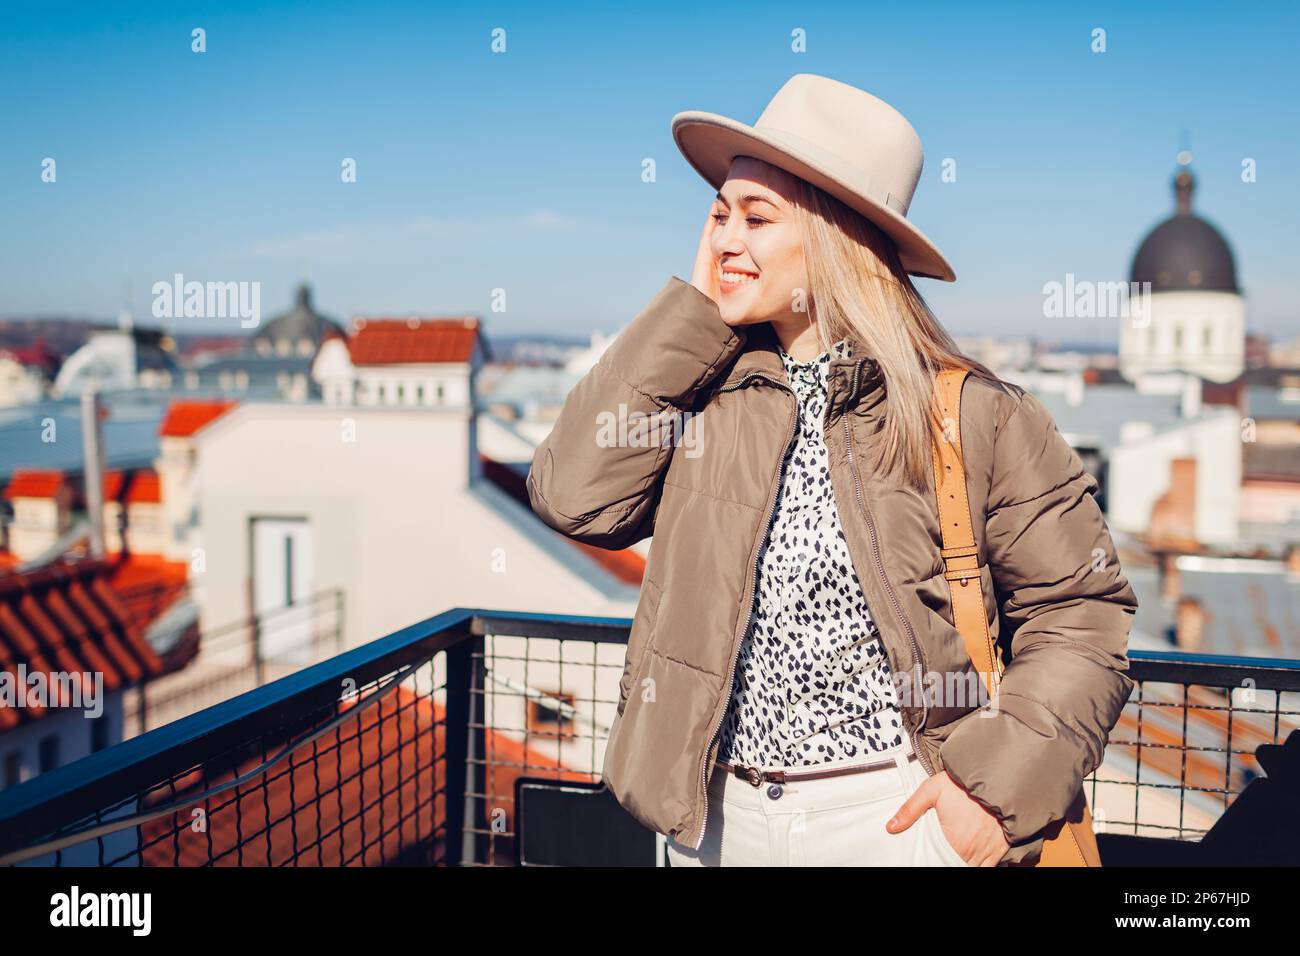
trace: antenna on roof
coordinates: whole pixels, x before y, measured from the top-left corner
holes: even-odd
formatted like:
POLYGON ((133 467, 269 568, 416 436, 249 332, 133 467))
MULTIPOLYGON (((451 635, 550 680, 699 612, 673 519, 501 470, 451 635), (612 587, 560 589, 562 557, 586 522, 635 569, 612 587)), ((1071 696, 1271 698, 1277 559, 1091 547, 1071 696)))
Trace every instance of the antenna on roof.
POLYGON ((105 462, 102 425, 102 404, 97 387, 92 382, 81 392, 81 423, 86 507, 90 526, 89 542, 91 557, 100 558, 105 555, 104 519, 104 484, 105 462))

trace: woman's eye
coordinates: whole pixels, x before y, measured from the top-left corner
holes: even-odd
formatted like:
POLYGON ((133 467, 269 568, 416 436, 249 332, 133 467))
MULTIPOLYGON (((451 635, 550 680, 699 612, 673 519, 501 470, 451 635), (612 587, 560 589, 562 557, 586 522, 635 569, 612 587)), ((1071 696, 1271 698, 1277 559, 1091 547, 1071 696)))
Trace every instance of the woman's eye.
MULTIPOLYGON (((758 217, 747 217, 746 222, 753 226, 761 226, 768 222, 758 217)), ((726 213, 719 212, 715 212, 711 217, 721 226, 727 215, 726 213)))

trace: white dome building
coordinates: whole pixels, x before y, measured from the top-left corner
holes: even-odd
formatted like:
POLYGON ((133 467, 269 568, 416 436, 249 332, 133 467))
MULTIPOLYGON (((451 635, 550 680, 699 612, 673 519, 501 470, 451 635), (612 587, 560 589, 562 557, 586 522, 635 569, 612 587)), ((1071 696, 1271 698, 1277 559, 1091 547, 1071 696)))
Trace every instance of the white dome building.
POLYGON ((1181 371, 1219 382, 1232 381, 1244 371, 1244 305, 1231 248, 1217 228, 1191 211, 1194 182, 1185 153, 1174 181, 1176 213, 1158 225, 1143 240, 1133 260, 1130 279, 1136 289, 1149 289, 1145 315, 1121 320, 1119 352, 1120 373, 1133 382, 1144 374, 1181 371))

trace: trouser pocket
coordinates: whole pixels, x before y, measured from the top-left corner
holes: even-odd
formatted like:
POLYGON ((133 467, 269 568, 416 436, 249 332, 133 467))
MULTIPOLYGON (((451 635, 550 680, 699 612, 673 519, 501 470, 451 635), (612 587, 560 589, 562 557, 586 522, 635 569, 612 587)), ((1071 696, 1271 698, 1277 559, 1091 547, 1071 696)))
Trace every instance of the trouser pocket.
POLYGON ((926 811, 925 816, 929 821, 935 842, 939 848, 941 853, 946 857, 951 865, 965 867, 970 866, 950 842, 944 833, 936 810, 932 807, 926 811))

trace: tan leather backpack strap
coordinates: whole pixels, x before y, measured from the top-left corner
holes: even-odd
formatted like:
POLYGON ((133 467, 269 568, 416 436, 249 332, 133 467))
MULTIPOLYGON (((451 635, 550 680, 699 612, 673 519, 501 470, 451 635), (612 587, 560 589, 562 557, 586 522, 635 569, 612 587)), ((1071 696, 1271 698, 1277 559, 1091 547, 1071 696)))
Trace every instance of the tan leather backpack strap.
POLYGON ((949 584, 955 626, 962 636, 969 656, 984 681, 990 697, 996 693, 1002 669, 989 629, 981 576, 981 567, 969 505, 961 446, 960 409, 961 391, 969 371, 963 368, 949 368, 937 373, 935 385, 935 397, 940 416, 932 452, 934 464, 936 494, 942 539, 941 554, 945 563, 945 576, 949 584))
MULTIPOLYGON (((941 527, 945 576, 949 584, 955 626, 962 635, 969 656, 981 674, 991 697, 996 693, 1002 669, 988 626, 978 554, 968 499, 960 432, 960 403, 962 387, 969 373, 965 368, 944 369, 936 376, 935 395, 940 417, 933 454, 937 503, 941 527)), ((1102 866, 1085 794, 1080 788, 1064 818, 1052 822, 1044 830, 1044 846, 1036 866, 1102 866)))

